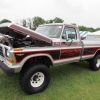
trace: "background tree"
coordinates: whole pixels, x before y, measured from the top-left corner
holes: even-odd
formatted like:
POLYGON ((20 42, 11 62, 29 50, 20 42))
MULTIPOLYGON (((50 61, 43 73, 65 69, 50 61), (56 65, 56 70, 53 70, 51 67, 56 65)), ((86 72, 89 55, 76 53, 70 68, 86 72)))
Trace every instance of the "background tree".
POLYGON ((95 31, 99 31, 100 29, 100 28, 96 28, 95 31))
POLYGON ((54 23, 63 23, 65 21, 60 18, 56 17, 55 17, 53 20, 54 23))
POLYGON ((60 18, 56 17, 53 19, 47 20, 46 23, 63 23, 65 21, 60 18))
POLYGON ((49 21, 48 19, 48 23, 53 23, 53 20, 51 18, 49 21))
POLYGON ((21 22, 22 26, 27 27, 27 24, 26 19, 22 19, 21 22))
MULTIPOLYGON (((38 25, 44 24, 47 23, 45 24, 54 23, 63 23, 64 21, 64 20, 58 17, 56 17, 53 19, 45 20, 42 18, 38 16, 33 17, 31 20, 31 18, 23 19, 18 21, 17 19, 16 24, 23 25, 21 26, 27 27, 34 30, 38 27, 38 25)), ((87 31, 92 32, 99 31, 100 29, 100 27, 98 28, 87 27, 82 25, 83 26, 78 26, 79 30, 82 31, 87 31)), ((7 22, 11 22, 11 21, 7 19, 4 19, 0 21, 0 24, 7 22)), ((77 24, 76 23, 72 23, 72 24, 77 26, 77 24)))
POLYGON ((82 31, 87 31, 92 32, 99 31, 100 29, 100 28, 97 28, 95 29, 91 27, 87 27, 82 25, 83 26, 78 26, 79 30, 82 31))
POLYGON ((46 23, 46 21, 42 18, 38 16, 37 16, 33 18, 33 29, 35 30, 38 26, 39 25, 46 23))
POLYGON ((88 28, 82 25, 83 26, 78 26, 79 30, 82 31, 88 31, 88 28))
POLYGON ((4 19, 0 21, 0 24, 8 22, 12 22, 11 21, 7 19, 4 19))
POLYGON ((95 32, 96 30, 94 28, 90 27, 91 28, 87 28, 89 32, 95 32))
POLYGON ((27 18, 27 23, 29 28, 32 29, 32 19, 31 18, 27 18))

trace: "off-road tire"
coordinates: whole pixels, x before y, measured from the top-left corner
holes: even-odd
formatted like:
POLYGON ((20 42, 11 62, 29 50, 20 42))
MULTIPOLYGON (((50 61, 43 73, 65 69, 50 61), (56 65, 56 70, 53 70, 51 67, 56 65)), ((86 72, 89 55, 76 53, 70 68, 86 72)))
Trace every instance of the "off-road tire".
POLYGON ((96 55, 95 56, 92 60, 91 58, 89 65, 90 69, 96 71, 100 69, 100 54, 98 54, 96 55))
POLYGON ((23 91, 29 94, 34 94, 39 92, 43 92, 41 91, 45 90, 49 83, 50 79, 50 74, 49 69, 46 65, 42 64, 37 64, 35 65, 34 65, 30 67, 27 69, 27 68, 23 71, 21 71, 21 74, 19 75, 21 75, 19 79, 20 85, 23 91))

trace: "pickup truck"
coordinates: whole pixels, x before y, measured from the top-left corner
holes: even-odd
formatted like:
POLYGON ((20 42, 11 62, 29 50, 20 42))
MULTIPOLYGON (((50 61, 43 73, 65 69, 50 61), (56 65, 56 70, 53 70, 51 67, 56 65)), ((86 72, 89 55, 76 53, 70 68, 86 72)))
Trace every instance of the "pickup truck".
POLYGON ((10 76, 16 73, 20 73, 20 75, 19 79, 20 85, 23 91, 29 94, 33 94, 36 93, 41 92, 46 89, 50 81, 50 74, 49 69, 50 67, 67 63, 78 62, 84 60, 88 61, 89 63, 90 69, 96 71, 100 69, 100 41, 93 41, 81 40, 78 27, 77 26, 60 23, 46 24, 38 26, 36 30, 34 31, 25 27, 16 24, 10 23, 5 23, 0 25, 0 32, 2 35, 0 38, 0 68, 9 76, 10 76))

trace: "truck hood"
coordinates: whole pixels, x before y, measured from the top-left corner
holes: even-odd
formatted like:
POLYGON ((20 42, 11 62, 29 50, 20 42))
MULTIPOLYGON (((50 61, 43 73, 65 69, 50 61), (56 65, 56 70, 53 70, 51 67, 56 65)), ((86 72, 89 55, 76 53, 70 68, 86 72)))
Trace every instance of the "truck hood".
POLYGON ((6 35, 10 35, 5 33, 9 32, 8 33, 10 32, 8 31, 14 31, 13 35, 19 34, 23 34, 25 37, 25 35, 29 35, 29 36, 39 40, 42 41, 43 41, 50 44, 52 43, 52 40, 48 37, 39 33, 27 28, 16 24, 10 23, 3 23, 5 24, 0 24, 0 33, 6 35))

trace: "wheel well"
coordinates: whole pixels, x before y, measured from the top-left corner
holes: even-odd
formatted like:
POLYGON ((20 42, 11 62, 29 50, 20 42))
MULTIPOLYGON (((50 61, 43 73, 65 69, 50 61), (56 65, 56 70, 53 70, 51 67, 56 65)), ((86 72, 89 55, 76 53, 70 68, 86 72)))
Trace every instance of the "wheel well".
POLYGON ((36 56, 38 57, 33 57, 28 59, 24 64, 22 68, 22 69, 32 65, 35 64, 40 63, 45 64, 49 69, 50 65, 54 65, 53 64, 49 57, 45 56, 36 56))
POLYGON ((97 51, 93 58, 89 59, 90 62, 95 56, 97 56, 99 53, 100 55, 100 50, 98 51, 97 51))
POLYGON ((98 50, 95 54, 93 58, 90 59, 85 60, 89 62, 92 60, 92 59, 99 54, 100 54, 100 50, 98 50))
POLYGON ((100 54, 100 50, 98 51, 97 51, 95 55, 100 54))

